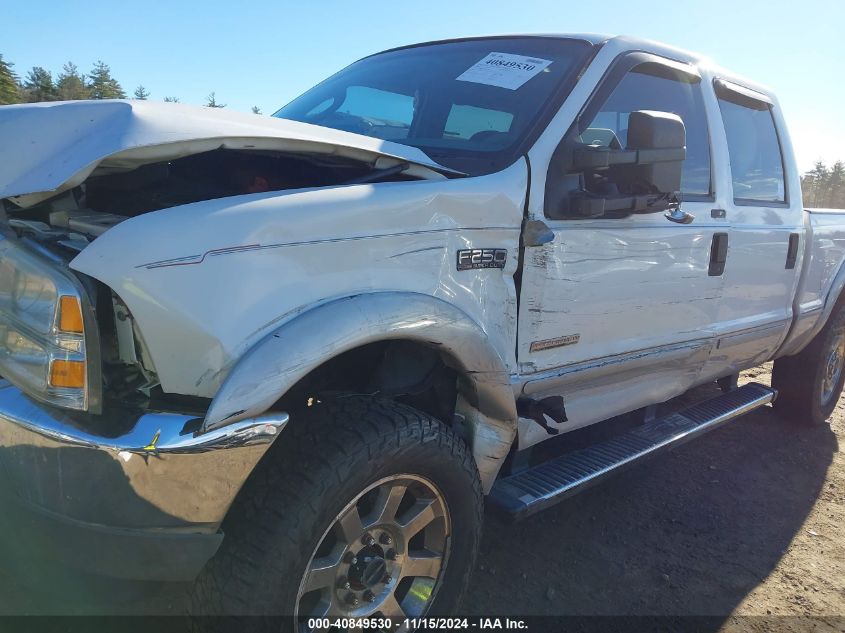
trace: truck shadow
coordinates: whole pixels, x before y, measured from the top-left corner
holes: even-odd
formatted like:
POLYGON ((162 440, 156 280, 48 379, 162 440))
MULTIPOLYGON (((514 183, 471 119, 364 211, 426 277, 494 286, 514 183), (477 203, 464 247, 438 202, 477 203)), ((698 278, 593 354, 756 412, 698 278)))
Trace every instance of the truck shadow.
MULTIPOLYGON (((668 453, 657 457, 520 524, 510 525, 492 518, 487 522, 479 565, 465 606, 468 613, 480 615, 641 616, 712 616, 696 625, 696 630, 717 630, 745 597, 776 568, 823 491, 827 472, 839 444, 831 427, 805 428, 778 416, 769 406, 668 453)), ((708 386, 696 395, 711 396, 708 386)))
MULTIPOLYGON (((94 569, 102 567, 120 569, 112 556, 119 553, 98 546, 103 536, 99 531, 66 533, 76 525, 74 517, 100 517, 104 525, 142 524, 167 527, 181 524, 178 519, 138 496, 113 456, 103 452, 74 447, 52 448, 24 445, 13 448, 0 448, 0 601, 0 623, 4 616, 166 614, 181 612, 173 599, 173 592, 161 583, 136 582, 104 577, 78 571, 80 564, 94 569), (28 500, 32 506, 47 505, 72 518, 53 523, 49 512, 32 513, 16 494, 12 464, 25 465, 22 471, 30 473, 32 498, 28 500), (54 484, 56 470, 73 483, 71 494, 54 484)), ((158 563, 150 559, 151 566, 158 563)))
MULTIPOLYGON (((608 622, 594 616, 711 616, 696 624, 696 630, 716 630, 755 587, 775 570, 824 489, 827 472, 839 444, 831 427, 803 428, 766 407, 668 453, 659 456, 522 523, 511 525, 488 515, 478 567, 464 609, 466 615, 493 616, 545 615, 591 618, 575 629, 607 629, 608 622)), ((108 614, 181 615, 185 608, 187 585, 125 584, 34 565, 24 551, 16 559, 6 559, 0 569, 0 615, 78 614, 108 614)), ((636 624, 619 620, 612 630, 638 630, 636 624)), ((694 395, 708 397, 716 393, 708 387, 694 395)), ((168 625, 180 630, 184 623, 170 621, 168 625)))

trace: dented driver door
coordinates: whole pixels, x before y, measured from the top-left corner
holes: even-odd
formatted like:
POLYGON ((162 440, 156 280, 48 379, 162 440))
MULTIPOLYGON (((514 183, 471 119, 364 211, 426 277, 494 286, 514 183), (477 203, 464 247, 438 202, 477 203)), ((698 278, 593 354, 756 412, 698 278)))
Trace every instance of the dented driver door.
MULTIPOLYGON (((677 79, 670 73, 655 72, 652 63, 647 68, 633 67, 606 90, 594 93, 603 100, 585 134, 625 146, 628 114, 639 109, 678 113, 687 129, 687 158, 684 164, 682 210, 695 218, 689 223, 672 222, 662 212, 635 214, 627 217, 557 220, 544 216, 544 209, 529 209, 529 219, 542 221, 554 232, 554 240, 544 245, 525 246, 518 333, 518 358, 524 382, 523 395, 536 398, 563 394, 568 418, 562 429, 575 428, 678 395, 700 380, 701 370, 710 354, 722 291, 722 270, 712 265, 714 240, 726 239, 728 227, 724 215, 714 210, 708 129, 699 82, 695 76, 677 79)), ((521 445, 529 445, 547 436, 537 424, 521 428, 521 445)), ((559 177, 550 171, 547 178, 559 177)))

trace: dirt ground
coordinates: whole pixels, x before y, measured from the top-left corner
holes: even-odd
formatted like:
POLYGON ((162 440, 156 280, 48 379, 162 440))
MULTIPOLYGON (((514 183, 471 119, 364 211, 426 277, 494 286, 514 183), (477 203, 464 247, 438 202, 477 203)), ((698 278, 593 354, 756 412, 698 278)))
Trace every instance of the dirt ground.
MULTIPOLYGON (((845 437, 845 399, 839 403, 831 425, 815 429, 803 428, 766 407, 633 469, 515 526, 488 516, 478 568, 465 606, 468 614, 484 615, 653 616, 714 616, 704 628, 709 630, 792 631, 845 631, 845 456, 840 444, 845 437)), ((7 567, 0 570, 0 614, 181 613, 185 588, 170 586, 150 586, 142 599, 94 581, 7 567)), ((769 369, 764 367, 744 373, 743 379, 768 383, 769 369)), ((715 387, 698 390, 697 396, 716 393, 715 387)))

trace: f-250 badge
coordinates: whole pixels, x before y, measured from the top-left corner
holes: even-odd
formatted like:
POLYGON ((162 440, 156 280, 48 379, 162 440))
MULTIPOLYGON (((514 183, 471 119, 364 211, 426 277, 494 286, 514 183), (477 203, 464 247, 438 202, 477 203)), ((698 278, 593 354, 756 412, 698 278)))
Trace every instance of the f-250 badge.
POLYGON ((507 249, 495 248, 481 248, 479 249, 463 249, 457 251, 457 271, 476 269, 493 268, 504 268, 507 258, 507 249))

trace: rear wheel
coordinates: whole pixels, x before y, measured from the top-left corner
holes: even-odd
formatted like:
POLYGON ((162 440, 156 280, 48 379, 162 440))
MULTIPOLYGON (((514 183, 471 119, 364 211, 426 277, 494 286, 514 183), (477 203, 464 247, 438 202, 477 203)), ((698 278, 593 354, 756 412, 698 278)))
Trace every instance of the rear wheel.
POLYGON ((845 384, 845 303, 836 308, 823 329, 803 351, 794 356, 783 357, 775 360, 771 385, 779 391, 774 408, 788 415, 797 422, 810 426, 823 424, 834 411, 845 384))
MULTIPOLYGON (((464 442, 450 427, 414 409, 391 401, 354 396, 316 404, 298 413, 280 437, 278 447, 251 477, 224 525, 225 538, 219 553, 209 564, 196 584, 193 605, 196 614, 265 615, 285 616, 280 620, 245 619, 235 625, 237 631, 287 629, 307 630, 310 618, 390 617, 398 619, 455 612, 467 587, 480 540, 482 493, 477 469, 464 442)), ((233 626, 232 620, 197 619, 200 628, 233 626)))

